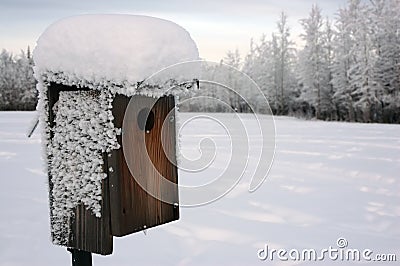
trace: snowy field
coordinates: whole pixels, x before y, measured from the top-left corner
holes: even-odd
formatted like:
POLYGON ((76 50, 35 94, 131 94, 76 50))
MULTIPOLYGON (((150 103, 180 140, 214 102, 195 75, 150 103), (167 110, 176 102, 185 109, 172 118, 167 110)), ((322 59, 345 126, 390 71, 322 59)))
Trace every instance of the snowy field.
MULTIPOLYGON (((311 121, 303 121, 292 118, 276 117, 277 147, 274 164, 266 181, 255 193, 247 193, 249 177, 245 175, 242 182, 225 197, 213 203, 198 208, 181 208, 181 217, 179 221, 149 230, 147 234, 139 233, 114 240, 114 253, 110 256, 94 256, 94 265, 311 265, 309 261, 294 262, 290 260, 284 263, 277 259, 262 261, 257 258, 257 251, 267 244, 269 248, 300 249, 323 249, 336 246, 336 240, 341 237, 348 241, 348 247, 361 250, 370 249, 376 254, 393 253, 397 255, 397 262, 363 262, 369 265, 397 265, 400 255, 400 125, 359 124, 311 121)), ((70 254, 63 248, 51 244, 49 235, 48 206, 46 177, 42 169, 40 137, 37 131, 31 139, 26 138, 27 127, 34 114, 29 112, 0 112, 0 214, 0 265, 70 265, 70 254)), ((188 155, 198 149, 199 136, 206 136, 211 127, 206 121, 198 120, 187 126, 182 132, 181 144, 182 154, 188 155)), ((181 184, 193 182, 193 176, 181 170, 179 178, 181 184)), ((319 265, 349 265, 355 263, 326 260, 319 265)), ((212 130, 213 139, 224 141, 223 131, 212 130)), ((223 164, 216 164, 208 171, 221 171, 223 164)), ((244 114, 244 122, 250 124, 254 122, 244 114)), ((256 140, 252 140, 250 145, 259 145, 256 140)), ((183 113, 181 119, 191 115, 183 113)))

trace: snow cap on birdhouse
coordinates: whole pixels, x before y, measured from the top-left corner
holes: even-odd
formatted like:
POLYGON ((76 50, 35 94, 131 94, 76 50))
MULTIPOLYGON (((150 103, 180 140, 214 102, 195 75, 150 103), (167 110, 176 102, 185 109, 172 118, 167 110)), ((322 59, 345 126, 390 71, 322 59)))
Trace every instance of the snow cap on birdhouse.
MULTIPOLYGON (((63 19, 49 26, 37 41, 37 45, 33 53, 36 76, 45 76, 48 81, 88 85, 95 87, 107 87, 126 94, 146 94, 136 90, 136 84, 147 80, 151 83, 160 85, 167 80, 159 80, 162 75, 158 75, 157 80, 151 80, 155 74, 172 65, 195 60, 199 60, 198 48, 187 31, 180 26, 170 21, 153 17, 137 15, 83 15, 63 19)), ((180 81, 186 81, 197 78, 197 69, 181 68, 179 73, 169 73, 164 79, 180 81)), ((145 93, 151 95, 151 90, 145 93)))

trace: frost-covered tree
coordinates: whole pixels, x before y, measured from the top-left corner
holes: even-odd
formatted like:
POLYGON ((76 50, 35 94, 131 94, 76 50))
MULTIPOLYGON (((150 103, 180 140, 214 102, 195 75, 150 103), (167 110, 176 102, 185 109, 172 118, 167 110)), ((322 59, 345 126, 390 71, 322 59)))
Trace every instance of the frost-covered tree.
POLYGON ((374 111, 375 117, 374 121, 388 122, 390 123, 399 122, 400 112, 400 25, 400 1, 396 0, 375 0, 371 2, 372 17, 371 15, 372 25, 372 33, 374 37, 376 55, 376 59, 374 67, 374 80, 376 81, 377 95, 380 103, 374 111))
POLYGON ((223 59, 218 63, 203 64, 202 71, 202 77, 203 81, 200 85, 201 89, 193 94, 184 96, 180 99, 185 103, 181 105, 181 110, 186 111, 219 112, 229 112, 233 111, 242 112, 248 112, 249 110, 245 99, 248 99, 249 94, 248 88, 242 84, 243 77, 239 74, 242 67, 242 61, 238 48, 234 51, 228 51, 223 59))
MULTIPOLYGON (((240 69, 247 74, 257 83, 268 100, 274 114, 293 114, 329 120, 400 123, 400 0, 348 0, 346 6, 338 10, 333 21, 323 18, 319 7, 314 4, 308 17, 299 21, 305 33, 301 35, 305 46, 297 51, 291 41, 286 15, 282 13, 277 23, 277 29, 256 42, 251 40, 249 52, 242 63, 238 51, 228 52, 222 62, 226 63, 240 69)), ((217 96, 242 113, 247 111, 240 99, 220 92, 210 87, 205 89, 210 95, 217 96)), ((238 79, 232 86, 256 106, 263 99, 254 91, 252 91, 238 79)), ((218 66, 212 66, 208 72, 228 84, 232 83, 232 73, 218 66)), ((218 111, 220 107, 212 109, 218 111)))
POLYGON ((354 40, 351 36, 351 32, 349 26, 351 17, 346 7, 338 10, 335 24, 336 30, 333 40, 333 54, 332 75, 332 82, 335 92, 333 96, 337 117, 340 120, 354 121, 355 119, 353 104, 352 90, 350 83, 349 69, 353 63, 353 58, 351 55, 352 48, 354 45, 354 40))
POLYGON ((353 61, 348 72, 349 72, 349 80, 356 113, 356 119, 359 121, 370 122, 373 118, 372 108, 376 108, 379 103, 376 84, 373 78, 373 69, 375 62, 375 53, 371 26, 372 24, 369 7, 361 2, 360 0, 350 0, 348 11, 350 16, 348 26, 350 30, 350 35, 353 39, 353 44, 350 51, 350 55, 353 61))
POLYGON ((11 104, 11 102, 13 97, 12 93, 13 93, 12 87, 13 89, 13 83, 15 83, 14 76, 15 76, 13 64, 14 64, 13 60, 12 55, 8 53, 5 49, 3 49, 0 55, 0 110, 7 110, 11 104))
POLYGON ((250 46, 250 51, 246 57, 244 63, 243 68, 243 72, 250 76, 258 85, 270 104, 273 110, 276 102, 276 92, 274 86, 274 70, 275 68, 273 58, 273 42, 268 40, 264 34, 257 45, 252 40, 250 46))
POLYGON ((296 83, 293 72, 293 67, 295 59, 295 53, 294 44, 290 38, 290 30, 287 21, 286 13, 282 12, 277 23, 277 31, 271 34, 271 38, 269 41, 264 34, 256 46, 252 40, 251 44, 251 48, 249 53, 245 59, 243 71, 253 78, 260 87, 268 100, 274 114, 287 114, 292 109, 293 95, 293 91, 296 83))
POLYGON ((29 55, 22 51, 21 54, 15 57, 10 53, 3 49, 0 55, 0 110, 33 110, 36 106, 37 99, 36 98, 36 90, 35 86, 36 82, 33 75, 33 61, 30 55, 30 50, 29 55))
POLYGON ((399 42, 400 0, 372 0, 368 2, 363 2, 359 0, 349 0, 347 7, 339 10, 335 25, 336 33, 334 38, 333 83, 335 91, 334 101, 339 119, 344 120, 367 122, 398 122, 399 115, 396 94, 399 82, 399 42))
POLYGON ((20 92, 20 105, 19 109, 27 110, 31 110, 36 107, 37 99, 36 81, 34 77, 33 67, 34 63, 30 53, 30 48, 28 47, 26 55, 24 51, 22 51, 16 62, 18 81, 17 86, 20 92))
POLYGON ((248 111, 246 105, 247 107, 245 100, 247 96, 247 88, 243 87, 241 83, 241 76, 237 74, 237 70, 240 70, 242 64, 240 54, 237 48, 234 52, 228 51, 226 55, 223 59, 222 62, 227 65, 234 68, 234 69, 224 66, 222 66, 221 70, 225 75, 225 80, 226 80, 225 84, 231 88, 224 91, 228 94, 229 104, 233 110, 240 112, 244 112, 248 111))
POLYGON ((289 109, 291 92, 292 92, 294 84, 293 73, 293 64, 295 56, 294 48, 293 47, 294 43, 290 39, 290 31, 289 27, 287 23, 287 17, 283 11, 277 24, 277 32, 273 36, 273 47, 274 69, 275 70, 274 77, 274 81, 276 90, 277 114, 287 114, 289 109))
POLYGON ((320 106, 321 118, 328 120, 333 120, 337 119, 334 105, 333 100, 334 91, 333 82, 333 74, 332 70, 333 66, 333 42, 334 32, 330 21, 328 18, 325 20, 322 38, 322 57, 321 76, 322 84, 320 92, 320 106))
POLYGON ((323 32, 323 28, 324 22, 321 14, 321 10, 317 5, 313 5, 309 17, 300 21, 301 25, 303 26, 304 32, 301 36, 305 42, 305 47, 300 53, 299 63, 300 67, 299 79, 302 87, 301 99, 311 104, 311 105, 315 110, 315 114, 317 118, 321 118, 321 100, 323 87, 324 69, 324 62, 323 49, 324 45, 323 32))

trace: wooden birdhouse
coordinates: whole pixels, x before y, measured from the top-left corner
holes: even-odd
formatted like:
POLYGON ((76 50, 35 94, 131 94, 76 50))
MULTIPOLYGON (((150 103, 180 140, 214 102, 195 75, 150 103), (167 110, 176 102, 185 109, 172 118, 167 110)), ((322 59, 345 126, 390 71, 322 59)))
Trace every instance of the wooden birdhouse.
POLYGON ((198 59, 197 48, 187 32, 172 22, 144 16, 106 15, 88 15, 64 19, 50 26, 41 36, 34 52, 35 68, 40 99, 39 109, 44 126, 43 137, 49 184, 49 198, 52 241, 56 244, 80 250, 106 255, 113 252, 113 236, 120 237, 179 219, 178 175, 176 162, 175 101, 174 95, 180 88, 179 84, 186 84, 182 90, 187 90, 195 77, 177 77, 165 75, 158 79, 146 79, 160 70, 178 62, 198 59))

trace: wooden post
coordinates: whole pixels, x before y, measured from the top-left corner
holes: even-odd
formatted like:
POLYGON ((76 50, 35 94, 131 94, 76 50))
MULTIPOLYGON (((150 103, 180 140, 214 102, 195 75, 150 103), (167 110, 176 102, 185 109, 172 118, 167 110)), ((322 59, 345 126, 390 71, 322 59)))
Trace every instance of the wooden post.
POLYGON ((92 254, 89 252, 76 249, 67 249, 72 255, 72 266, 92 266, 92 254))

